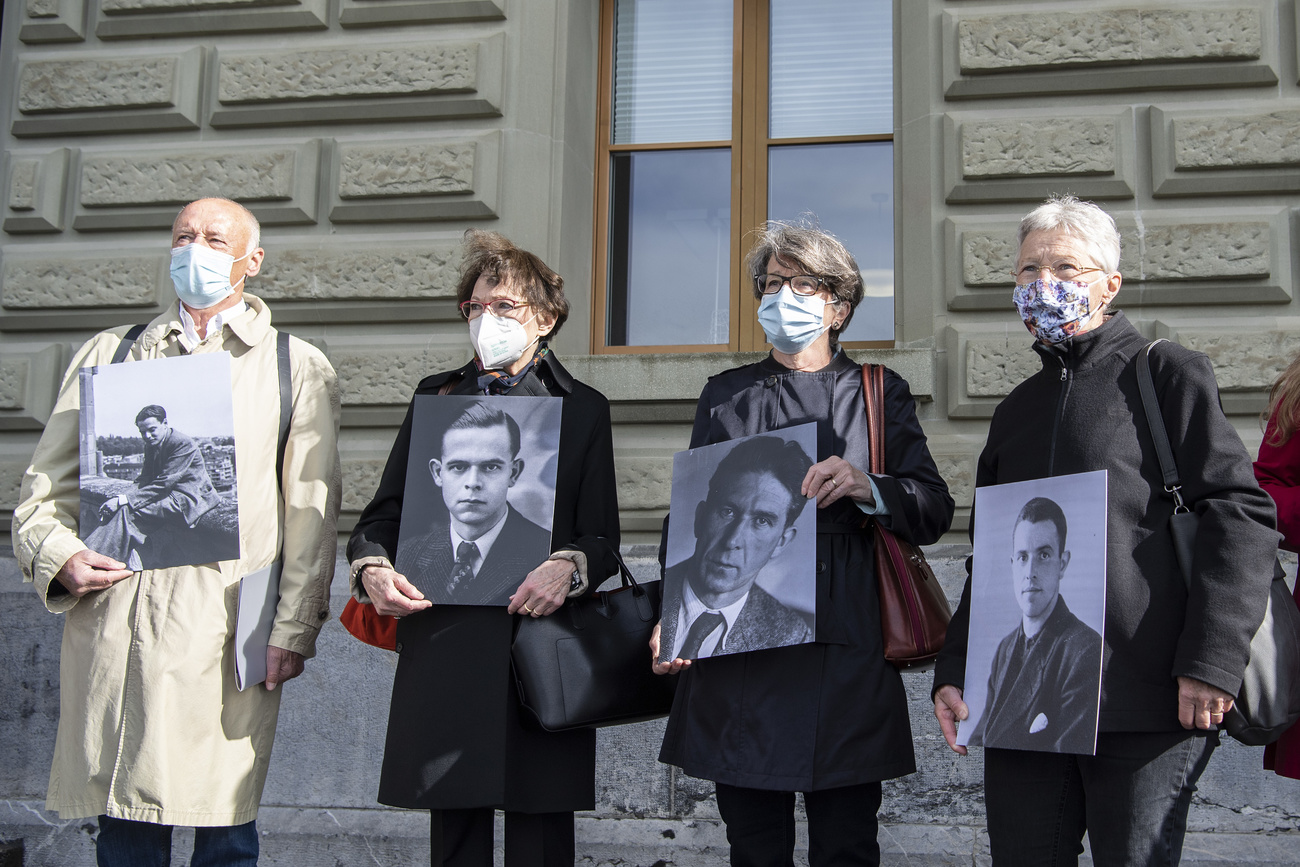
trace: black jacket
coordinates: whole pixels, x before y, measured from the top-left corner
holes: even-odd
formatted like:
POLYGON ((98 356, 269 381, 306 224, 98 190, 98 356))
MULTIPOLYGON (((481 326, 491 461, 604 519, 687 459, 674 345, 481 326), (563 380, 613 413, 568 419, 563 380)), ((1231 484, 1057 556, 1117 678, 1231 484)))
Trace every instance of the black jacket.
MULTIPOLYGON (((815 643, 696 660, 681 676, 659 759, 693 776, 737 786, 774 790, 814 791, 899 777, 915 770, 906 698, 900 674, 883 656, 871 529, 858 507, 843 499, 818 512, 815 643)), ((817 460, 837 454, 859 469, 870 466, 861 367, 839 351, 826 368, 815 372, 793 372, 771 358, 711 377, 698 401, 691 448, 811 422, 817 423, 817 460)), ((885 372, 885 474, 873 477, 892 514, 881 521, 897 534, 919 544, 934 543, 949 526, 954 504, 929 452, 906 381, 891 371, 885 372)))
POLYGON ((984 710, 969 743, 975 745, 1093 755, 1095 749, 1101 649, 1101 637, 1069 610, 1064 598, 1058 597, 1054 610, 1025 652, 1020 668, 1008 679, 1012 658, 1024 632, 1020 624, 1000 642, 991 666, 984 710))
MULTIPOLYGON (((1239 689, 1251 638, 1263 616, 1277 545, 1274 506, 1254 481, 1249 455, 1222 411, 1212 367, 1205 355, 1165 342, 1151 352, 1151 368, 1162 415, 1184 485, 1184 498, 1200 516, 1190 597, 1179 571, 1167 525, 1174 503, 1164 491, 1152 438, 1139 397, 1135 357, 1148 341, 1118 312, 1097 328, 1057 346, 1033 345, 1043 359, 1043 369, 1020 384, 996 409, 977 469, 976 487, 1108 469, 1107 587, 1100 731, 1154 731, 1178 729, 1176 676, 1192 677, 1236 695, 1239 689)), ((935 670, 935 686, 964 684, 970 593, 969 577, 935 670)))
MULTIPOLYGON (((503 606, 436 606, 398 620, 398 664, 393 687, 378 801, 392 806, 437 809, 491 807, 530 813, 594 809, 594 729, 549 734, 524 722, 510 669, 510 652, 515 620, 503 606)), ((550 354, 508 394, 563 397, 563 402, 551 547, 580 549, 587 554, 591 591, 618 568, 610 547, 618 549, 619 529, 609 405, 603 395, 573 378, 550 354)), ((376 496, 361 514, 348 545, 349 562, 365 556, 385 556, 396 563, 398 534, 410 443, 412 415, 410 409, 391 451, 376 496)), ((460 379, 450 394, 476 394, 477 373, 473 362, 461 369, 423 379, 415 394, 434 394, 452 377, 460 379)), ((495 545, 509 544, 503 535, 495 545)))

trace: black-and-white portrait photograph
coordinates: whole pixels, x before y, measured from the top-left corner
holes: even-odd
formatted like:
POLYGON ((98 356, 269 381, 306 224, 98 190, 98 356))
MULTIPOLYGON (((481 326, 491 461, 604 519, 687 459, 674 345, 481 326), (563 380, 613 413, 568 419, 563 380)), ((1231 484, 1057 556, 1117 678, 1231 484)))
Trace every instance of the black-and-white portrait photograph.
POLYGON ((80 418, 80 536, 89 549, 121 561, 134 570, 194 565, 239 558, 240 548, 230 356, 225 352, 99 366, 81 371, 82 410, 80 418))
POLYGON ((434 604, 505 605, 528 573, 549 556, 562 407, 562 398, 441 395, 423 395, 415 398, 411 445, 399 536, 396 568, 434 604))
POLYGON ((1107 475, 1105 470, 978 488, 976 492, 969 645, 965 695, 970 717, 960 725, 957 744, 1077 754, 1095 754, 1099 708, 1106 588, 1107 475))
POLYGON ((703 658, 812 642, 814 634, 816 586, 816 502, 803 496, 801 486, 816 453, 816 424, 809 424, 676 453, 674 463, 662 614, 660 661, 703 658))

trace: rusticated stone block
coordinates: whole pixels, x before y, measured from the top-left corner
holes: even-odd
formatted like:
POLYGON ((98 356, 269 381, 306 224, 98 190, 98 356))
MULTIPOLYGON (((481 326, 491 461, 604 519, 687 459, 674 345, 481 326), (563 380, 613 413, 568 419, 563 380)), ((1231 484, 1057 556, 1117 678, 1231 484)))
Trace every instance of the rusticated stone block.
POLYGON ((26 390, 30 365, 28 358, 7 358, 0 361, 0 409, 17 410, 25 408, 26 400, 26 390))
POLYGON ((115 206, 193 201, 200 196, 222 196, 247 201, 286 200, 293 196, 295 162, 298 152, 292 148, 236 152, 224 151, 167 156, 139 155, 88 156, 82 160, 81 204, 85 206, 115 206))
POLYGON ((1221 391, 1267 390, 1300 350, 1300 333, 1292 331, 1272 331, 1226 332, 1218 330, 1204 330, 1180 329, 1177 336, 1178 342, 1187 347, 1205 353, 1214 365, 1215 373, 1221 391))
POLYGON ((113 108, 131 108, 174 105, 178 60, 174 55, 114 60, 50 61, 29 63, 23 66, 19 81, 19 110, 26 113, 113 108))
POLYGON ((1059 11, 962 17, 957 24, 958 58, 962 73, 982 73, 1046 67, 1085 66, 1228 59, 1256 60, 1262 52, 1262 30, 1258 8, 1244 7, 1228 9, 1187 9, 1171 8, 1091 10, 1077 13, 1059 11))
POLYGON ((58 0, 27 0, 26 7, 26 14, 28 18, 36 19, 57 17, 59 13, 59 7, 58 0))
POLYGON ((352 352, 331 351, 331 361, 338 374, 342 401, 345 406, 406 406, 419 381, 434 372, 456 368, 465 363, 470 350, 467 345, 464 349, 414 350, 408 347, 386 351, 352 352))
POLYGON ((1046 122, 1041 119, 1005 119, 985 121, 968 121, 961 126, 961 169, 964 179, 978 179, 1073 175, 1108 174, 1114 173, 1117 130, 1115 119, 1107 117, 1065 117, 1046 122))
POLYGON ((258 279, 258 295, 268 300, 348 299, 417 299, 454 297, 458 276, 458 248, 451 246, 431 248, 422 244, 418 251, 408 248, 335 248, 320 250, 292 250, 268 256, 258 279))
POLYGON ((159 257, 121 257, 94 259, 61 259, 48 256, 25 258, 10 255, 4 260, 2 306, 7 309, 144 306, 154 304, 157 299, 157 281, 161 266, 159 257))
POLYGON ((975 488, 975 456, 971 454, 952 454, 937 452, 932 453, 941 476, 948 485, 950 493, 958 507, 966 507, 973 504, 973 492, 975 488))
POLYGON ((1270 227, 1266 222, 1246 223, 1187 224, 1146 226, 1142 234, 1142 253, 1141 278, 1145 280, 1180 280, 1257 277, 1268 276, 1270 272, 1270 227))
POLYGON ((440 144, 395 146, 372 145, 350 145, 341 148, 339 198, 378 197, 472 193, 476 148, 472 141, 440 144))
POLYGON ((27 468, 27 464, 15 461, 0 461, 0 508, 13 509, 18 504, 21 492, 21 484, 23 476, 27 468))
POLYGON ((342 510, 346 512, 359 512, 369 503, 377 489, 386 461, 382 459, 371 459, 367 460, 343 460, 342 465, 342 510))
POLYGON ((1262 55, 1263 31, 1259 8, 1244 5, 1233 8, 1188 9, 1175 6, 1162 9, 1142 9, 1137 12, 1141 22, 1141 60, 1148 61, 1216 60, 1253 60, 1262 55))
POLYGON ((966 368, 966 394, 971 397, 1004 397, 1018 384, 1041 368, 1041 363, 1035 353, 1029 350, 1027 340, 1014 342, 1007 340, 970 340, 967 345, 966 368))
POLYGON ((641 509, 668 508, 670 503, 673 464, 671 454, 660 457, 636 456, 618 456, 615 463, 618 497, 621 504, 634 504, 641 509))
POLYGON ((1007 285, 1013 282, 1012 272, 1015 266, 1018 248, 1013 232, 1005 236, 968 232, 962 234, 962 268, 963 280, 966 285, 977 286, 1007 285))
POLYGON ((221 55, 219 78, 219 99, 223 104, 246 103, 356 96, 394 96, 473 91, 477 87, 477 43, 450 43, 399 48, 365 48, 321 50, 286 53, 278 52, 243 55, 221 55))
POLYGON ((1285 110, 1263 114, 1178 118, 1171 121, 1174 140, 1174 161, 1176 169, 1203 169, 1287 166, 1300 164, 1300 110, 1285 110))
POLYGON ((9 196, 8 205, 10 209, 18 211, 33 210, 36 205, 36 188, 38 173, 41 163, 40 159, 16 158, 11 162, 9 196))

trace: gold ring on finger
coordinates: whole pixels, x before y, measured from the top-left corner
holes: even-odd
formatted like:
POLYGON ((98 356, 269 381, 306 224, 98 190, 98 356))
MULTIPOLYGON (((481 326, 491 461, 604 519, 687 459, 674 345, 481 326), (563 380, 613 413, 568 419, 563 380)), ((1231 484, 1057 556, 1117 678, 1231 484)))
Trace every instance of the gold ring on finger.
POLYGON ((534 609, 530 608, 526 603, 524 606, 524 610, 531 614, 535 613, 534 609))
POLYGON ((838 480, 833 477, 831 477, 829 481, 830 481, 833 487, 838 487, 838 480))

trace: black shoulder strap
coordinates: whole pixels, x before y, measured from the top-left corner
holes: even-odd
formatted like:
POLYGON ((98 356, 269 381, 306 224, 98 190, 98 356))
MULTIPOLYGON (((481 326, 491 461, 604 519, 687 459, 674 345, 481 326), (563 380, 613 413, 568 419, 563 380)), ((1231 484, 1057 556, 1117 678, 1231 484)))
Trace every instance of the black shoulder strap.
POLYGON ((277 359, 280 406, 276 468, 278 485, 283 490, 283 465, 292 412, 292 389, 289 345, 290 335, 283 331, 277 331, 277 359))
POLYGON ((1185 511, 1187 507, 1183 501, 1181 493, 1181 481, 1158 402, 1149 363, 1149 355, 1153 347, 1164 339, 1160 338, 1143 347, 1137 358, 1137 379, 1142 402, 1160 465, 1165 490, 1172 495, 1175 503, 1175 511, 1185 511))
POLYGON ((133 325, 125 334, 119 344, 110 363, 115 364, 120 363, 124 361, 132 346, 138 338, 147 328, 147 323, 133 325))

